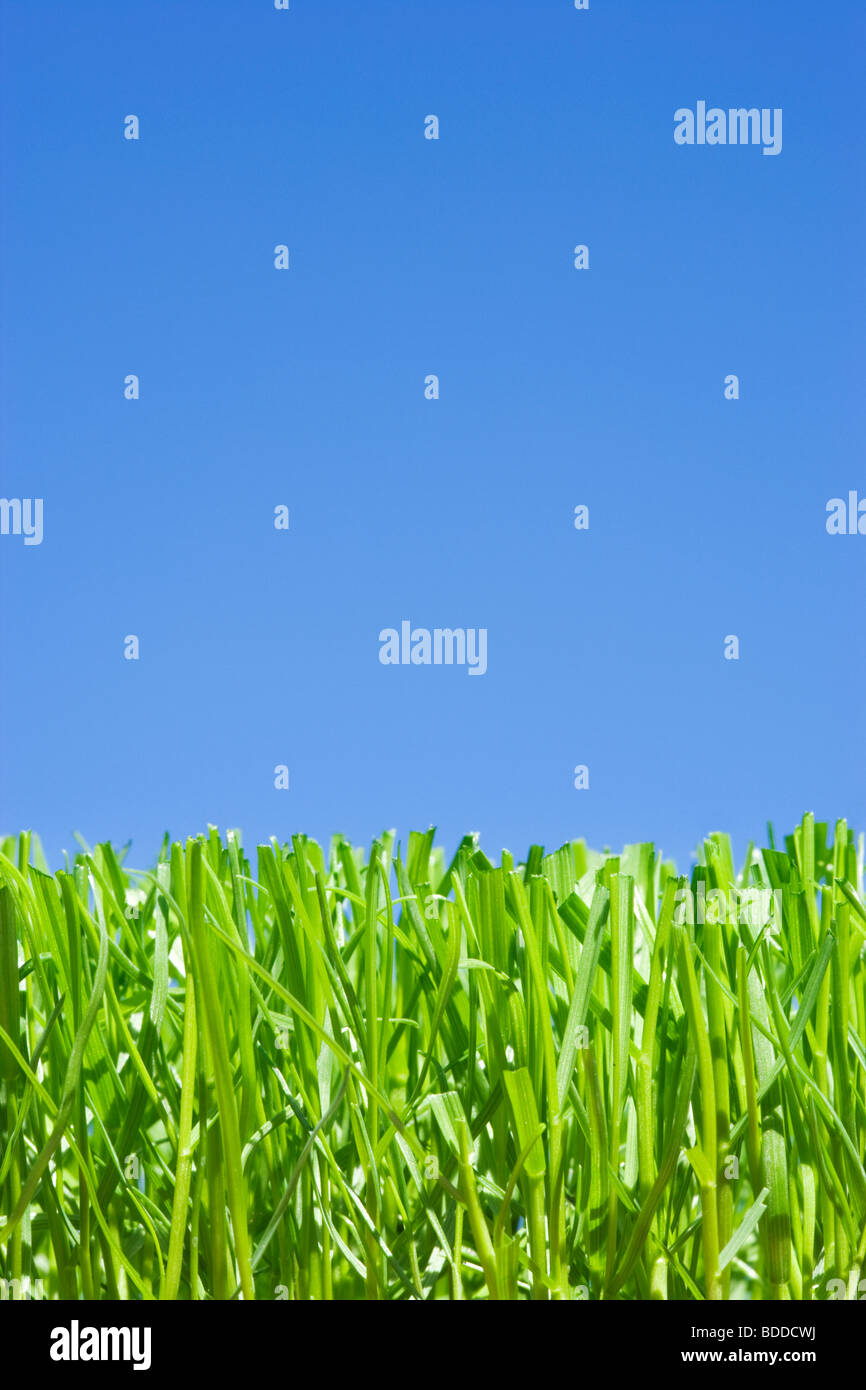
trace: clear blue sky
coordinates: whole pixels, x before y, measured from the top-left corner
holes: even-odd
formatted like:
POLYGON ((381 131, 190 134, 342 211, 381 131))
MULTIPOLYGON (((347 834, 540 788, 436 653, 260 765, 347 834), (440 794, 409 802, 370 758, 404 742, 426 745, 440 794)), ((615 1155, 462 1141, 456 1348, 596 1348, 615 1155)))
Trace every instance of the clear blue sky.
POLYGON ((264 0, 24 2, 2 6, 2 496, 44 498, 44 543, 0 536, 2 691, 0 825, 39 831, 53 862, 74 835, 134 842, 131 863, 149 862, 165 829, 180 837, 213 823, 243 827, 245 840, 340 831, 358 839, 435 824, 446 845, 477 829, 489 854, 582 835, 599 847, 652 837, 683 863, 705 831, 731 829, 738 854, 772 817, 780 832, 805 810, 866 825, 865 538, 826 535, 826 501, 865 487, 863 7, 859 0, 819 6, 806 0, 595 0, 581 13, 567 0, 292 0, 288 14, 264 0), (697 103, 783 109, 783 152, 675 145, 674 110, 697 103), (407 618, 420 627, 486 627, 488 671, 380 665, 378 632, 407 618), (276 504, 291 507, 289 533, 272 529, 276 504), (723 660, 725 635, 740 636, 740 661, 723 660), (590 766, 590 790, 573 790, 575 764, 590 766), (274 270, 273 247, 290 246, 291 270, 274 270), (590 246, 590 270, 572 268, 575 244, 590 246), (125 115, 140 116, 141 140, 123 139, 125 115), (141 400, 124 400, 126 374, 140 375, 141 400), (577 503, 591 507, 588 533, 571 524, 577 503), (123 660, 125 635, 140 637, 140 661, 123 660), (289 765, 290 790, 273 789, 274 765, 289 765), (441 399, 424 400, 426 374, 439 374, 441 399), (740 376, 740 400, 723 399, 726 374, 740 376), (426 115, 439 115, 440 140, 424 140, 426 115))

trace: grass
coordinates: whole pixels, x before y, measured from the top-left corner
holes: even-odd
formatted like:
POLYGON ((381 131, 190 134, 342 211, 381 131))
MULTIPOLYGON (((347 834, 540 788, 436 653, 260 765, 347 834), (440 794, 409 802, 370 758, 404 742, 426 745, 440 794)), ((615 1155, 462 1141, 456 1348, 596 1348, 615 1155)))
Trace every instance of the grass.
POLYGON ((468 836, 448 864, 429 833, 411 834, 403 852, 387 834, 364 855, 339 837, 327 853, 306 837, 259 846, 251 864, 234 832, 164 845, 152 871, 133 870, 108 843, 83 852, 52 876, 29 834, 0 841, 0 1218, 0 1278, 7 1297, 39 1285, 47 1297, 71 1299, 856 1299, 866 1293, 866 905, 863 894, 863 845, 841 821, 832 835, 809 815, 780 848, 750 849, 737 872, 726 835, 710 835, 688 879, 644 843, 604 857, 578 841, 494 865, 468 836))

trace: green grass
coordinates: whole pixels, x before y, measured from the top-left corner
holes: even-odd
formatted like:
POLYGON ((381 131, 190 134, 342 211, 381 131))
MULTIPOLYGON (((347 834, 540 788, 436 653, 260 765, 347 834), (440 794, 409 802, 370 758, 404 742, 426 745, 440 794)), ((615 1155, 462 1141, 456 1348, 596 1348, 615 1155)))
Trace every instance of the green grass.
POLYGON ((0 1278, 11 1297, 40 1281, 45 1297, 117 1299, 826 1299, 866 1295, 866 923, 862 845, 841 821, 832 836, 809 815, 780 848, 750 849, 737 871, 726 835, 710 835, 688 880, 644 843, 604 857, 578 841, 494 865, 468 836, 448 864, 428 834, 411 834, 402 851, 387 834, 365 855, 338 837, 326 853, 309 838, 259 846, 250 862, 236 833, 164 845, 153 870, 136 870, 104 843, 51 876, 29 834, 0 841, 0 1218, 0 1278))

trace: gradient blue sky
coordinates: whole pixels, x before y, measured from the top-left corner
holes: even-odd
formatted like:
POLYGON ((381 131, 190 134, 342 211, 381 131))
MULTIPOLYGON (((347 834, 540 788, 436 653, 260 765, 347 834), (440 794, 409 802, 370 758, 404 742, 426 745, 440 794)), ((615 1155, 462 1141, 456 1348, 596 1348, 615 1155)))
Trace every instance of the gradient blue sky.
POLYGON ((163 834, 239 825, 248 846, 268 835, 399 832, 435 823, 446 845, 477 829, 489 854, 582 835, 598 847, 652 837, 683 863, 705 831, 731 829, 738 853, 771 817, 781 832, 805 810, 866 825, 865 539, 825 534, 826 500, 866 486, 864 463, 864 149, 862 81, 866 15, 860 0, 821 6, 801 0, 594 0, 585 14, 566 0, 294 0, 288 14, 264 0, 97 0, 27 4, 2 5, 2 496, 45 498, 45 539, 38 548, 0 537, 2 695, 0 826, 38 830, 53 861, 74 836, 133 840, 132 863, 148 862, 163 834), (489 672, 380 666, 378 632, 406 617, 416 625, 488 628, 489 672), (676 147, 672 113, 697 103, 783 108, 784 150, 676 147), (291 507, 289 534, 273 531, 275 504, 291 507), (722 660, 726 633, 741 637, 740 662, 722 660), (574 244, 590 245, 590 271, 572 269, 574 244), (572 789, 574 764, 590 765, 590 791, 572 789), (574 532, 573 507, 591 506, 590 532, 574 532), (141 376, 141 400, 123 400, 125 374, 141 376), (141 661, 123 660, 125 634, 140 636, 141 661), (291 270, 273 270, 275 244, 290 245, 291 270), (126 114, 141 117, 140 142, 122 139, 126 114), (423 399, 426 373, 441 377, 440 401, 423 399), (740 376, 741 400, 724 401, 724 376, 740 376), (291 790, 273 790, 277 763, 290 766, 291 790), (440 141, 422 138, 427 114, 440 116, 440 141))

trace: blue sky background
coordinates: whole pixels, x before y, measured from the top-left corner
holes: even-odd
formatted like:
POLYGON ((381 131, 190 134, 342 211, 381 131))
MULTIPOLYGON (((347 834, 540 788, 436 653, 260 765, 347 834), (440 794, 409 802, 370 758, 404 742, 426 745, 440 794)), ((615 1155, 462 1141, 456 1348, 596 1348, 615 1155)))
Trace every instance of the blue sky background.
POLYGON ((864 578, 866 539, 825 534, 826 500, 866 486, 864 466, 864 153, 862 77, 866 14, 859 0, 820 7, 802 0, 594 0, 584 14, 566 0, 294 0, 288 14, 264 0, 35 3, 2 5, 2 496, 45 498, 45 541, 0 538, 2 693, 0 823, 39 831, 53 862, 82 835, 133 842, 132 863, 148 862, 162 836, 238 824, 248 845, 273 833, 373 835, 436 824, 447 846, 476 829, 489 853, 583 835, 596 847, 652 837, 683 863, 705 831, 731 829, 738 854, 772 817, 781 832, 806 810, 865 826, 864 578), (487 627, 489 672, 380 666, 378 632, 406 617, 418 626, 487 627), (697 103, 784 108, 783 151, 675 146, 672 113, 697 103), (572 529, 575 504, 591 506, 589 533, 572 529), (590 271, 573 270, 574 244, 590 245, 590 271), (291 531, 273 530, 275 504, 291 507, 291 531), (126 114, 141 117, 140 142, 122 139, 126 114), (727 633, 741 637, 740 662, 722 659, 727 633), (574 764, 589 764, 590 790, 573 790, 574 764), (723 399, 725 374, 740 375, 741 400, 723 399), (291 790, 273 790, 273 767, 290 766, 291 790), (141 660, 122 659, 127 633, 141 637, 141 660), (126 374, 141 376, 141 400, 123 399, 126 374), (289 272, 273 270, 276 243, 291 248, 289 272), (440 375, 441 399, 424 400, 426 374, 440 375), (439 142, 422 138, 428 113, 442 122, 439 142))

